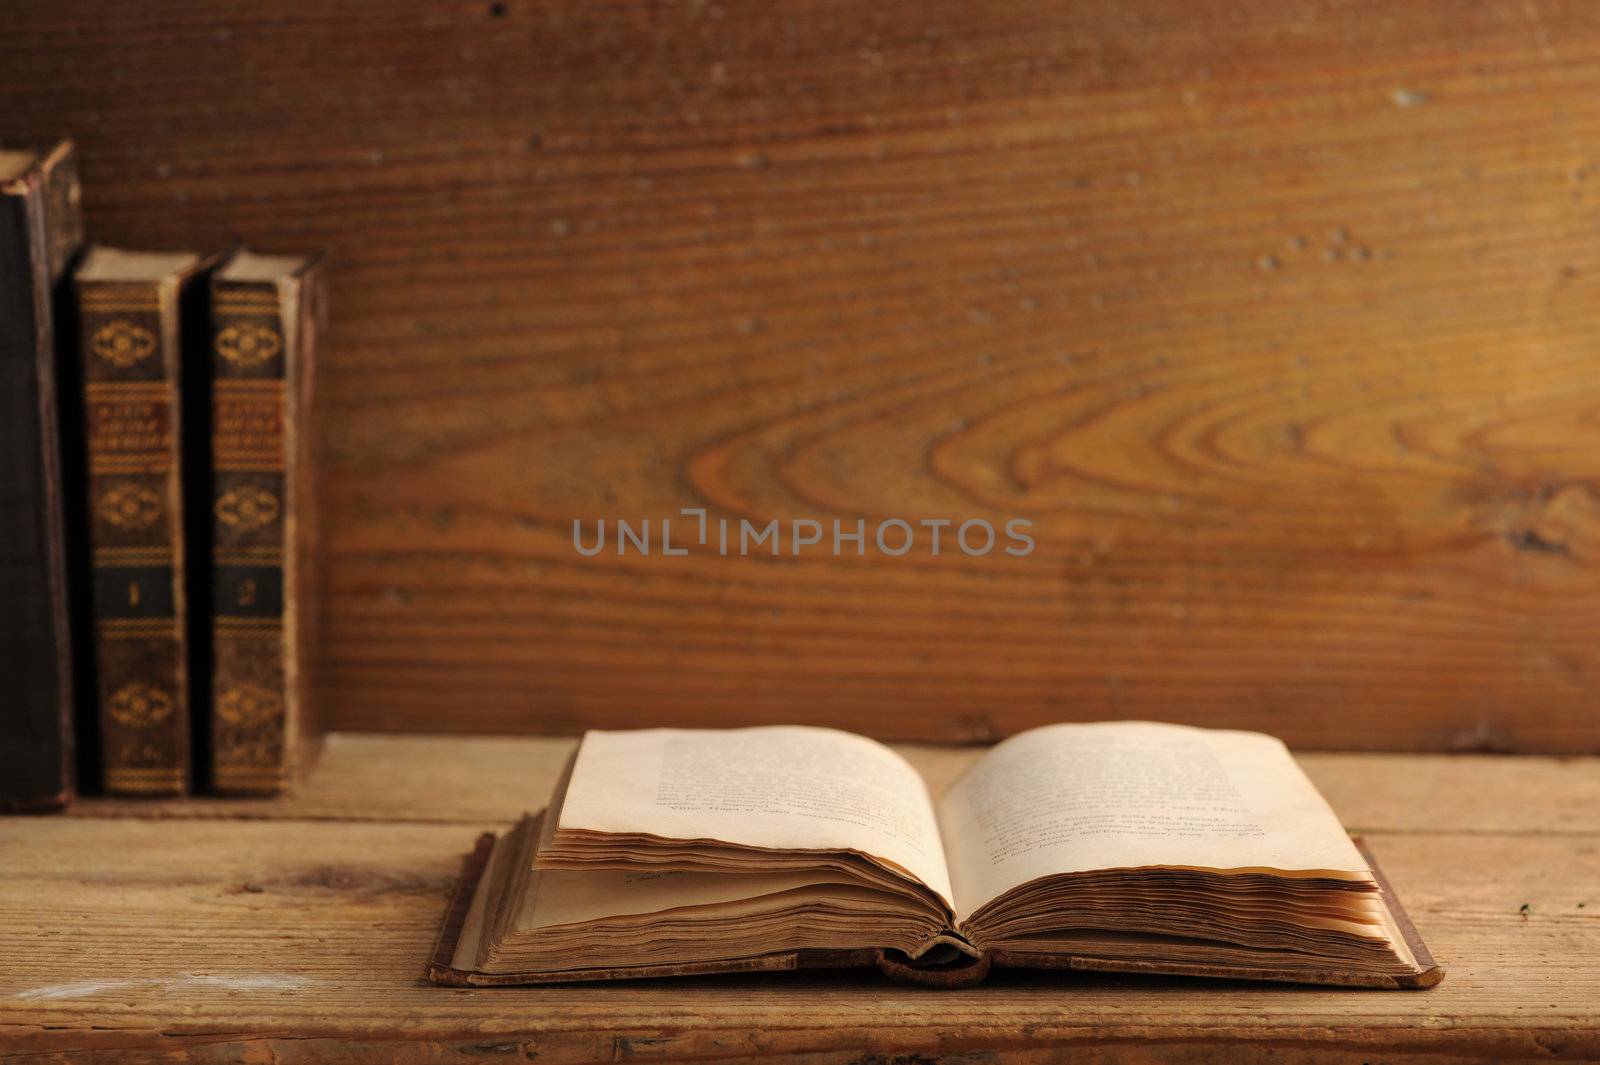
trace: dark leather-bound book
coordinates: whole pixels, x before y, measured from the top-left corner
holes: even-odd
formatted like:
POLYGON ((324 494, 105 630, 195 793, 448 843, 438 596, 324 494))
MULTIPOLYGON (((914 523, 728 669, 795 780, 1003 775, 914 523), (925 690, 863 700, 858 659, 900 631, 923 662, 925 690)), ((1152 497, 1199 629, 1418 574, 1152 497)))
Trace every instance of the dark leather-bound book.
POLYGON ((1349 836, 1281 742, 1265 735, 1143 722, 1048 725, 1010 738, 979 758, 937 796, 909 763, 889 748, 852 733, 798 726, 587 733, 540 817, 526 817, 507 834, 480 838, 444 920, 428 976, 451 986, 571 982, 716 973, 873 966, 900 980, 948 988, 978 983, 995 967, 1183 975, 1374 988, 1425 988, 1442 975, 1370 854, 1349 836))
POLYGON ((212 438, 213 666, 210 721, 211 777, 214 788, 224 793, 269 794, 287 789, 317 754, 318 721, 309 697, 316 632, 316 470, 313 456, 316 347, 324 312, 320 259, 238 251, 213 275, 212 386, 212 438))
POLYGON ((0 811, 48 809, 64 804, 72 792, 73 643, 60 426, 60 403, 54 307, 82 238, 77 175, 72 144, 66 141, 45 152, 0 150, 0 671, 5 693, 0 702, 0 811))
POLYGON ((196 253, 134 252, 94 246, 75 273, 88 469, 89 534, 93 581, 93 626, 104 790, 114 794, 165 795, 184 793, 190 784, 191 657, 189 588, 185 528, 184 396, 182 386, 186 361, 204 357, 206 336, 184 336, 185 307, 205 298, 207 263, 196 253))

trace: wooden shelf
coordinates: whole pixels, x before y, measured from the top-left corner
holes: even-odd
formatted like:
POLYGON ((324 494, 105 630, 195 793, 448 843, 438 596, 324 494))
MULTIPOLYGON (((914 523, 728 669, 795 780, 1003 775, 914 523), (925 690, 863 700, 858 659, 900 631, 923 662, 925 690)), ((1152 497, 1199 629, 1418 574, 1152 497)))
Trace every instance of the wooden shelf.
MULTIPOLYGON (((813 1062, 982 1058, 997 1051, 1036 1061, 1084 1053, 1099 1061, 1391 1060, 1409 1055, 1433 1061, 1566 1060, 1600 1057, 1600 759, 1308 754, 1302 761, 1348 825, 1366 837, 1449 975, 1438 989, 1416 993, 1375 993, 1126 978, 1005 974, 970 992, 937 993, 893 986, 870 974, 745 977, 543 989, 444 990, 423 983, 420 972, 460 858, 476 833, 542 804, 569 739, 335 735, 319 771, 299 797, 275 801, 80 802, 68 816, 0 820, 0 1060, 235 1061, 727 1060, 759 1055, 813 1062)), ((972 755, 961 748, 904 748, 934 779, 949 779, 972 755)))

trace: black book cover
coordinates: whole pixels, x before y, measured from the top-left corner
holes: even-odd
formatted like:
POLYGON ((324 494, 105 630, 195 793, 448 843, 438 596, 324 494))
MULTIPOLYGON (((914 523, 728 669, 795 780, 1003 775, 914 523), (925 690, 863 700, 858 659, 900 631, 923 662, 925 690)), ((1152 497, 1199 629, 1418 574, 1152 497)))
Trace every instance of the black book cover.
POLYGON ((0 151, 0 675, 4 675, 8 697, 0 707, 0 811, 44 810, 64 805, 73 789, 73 587, 68 576, 71 553, 66 513, 69 492, 63 474, 59 364, 54 317, 70 267, 83 239, 73 145, 64 142, 45 152, 0 151))

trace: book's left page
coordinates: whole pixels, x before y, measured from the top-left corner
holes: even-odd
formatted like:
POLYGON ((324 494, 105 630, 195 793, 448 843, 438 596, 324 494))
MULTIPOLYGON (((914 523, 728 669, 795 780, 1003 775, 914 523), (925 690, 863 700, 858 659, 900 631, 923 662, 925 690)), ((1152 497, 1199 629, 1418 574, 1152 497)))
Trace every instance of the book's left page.
POLYGON ((73 651, 64 509, 67 490, 62 470, 56 333, 53 307, 82 238, 78 182, 72 145, 66 141, 43 153, 0 151, 0 668, 8 696, 0 706, 0 811, 46 809, 62 805, 72 792, 73 651))
POLYGON ((559 851, 563 839, 606 837, 715 842, 755 851, 851 852, 916 880, 949 905, 952 895, 939 827, 927 789, 918 772, 898 754, 871 739, 837 730, 800 726, 772 726, 725 730, 657 729, 588 733, 578 751, 554 830, 556 846, 541 848, 541 855, 559 851))
POLYGON ((857 964, 890 948, 919 959, 940 948, 959 951, 966 945, 950 937, 950 891, 942 846, 925 783, 898 754, 866 738, 834 730, 802 727, 765 727, 727 730, 650 730, 587 733, 542 822, 526 820, 498 845, 466 924, 455 968, 500 979, 608 978, 766 967, 795 967, 802 956, 825 956, 830 964, 857 964))

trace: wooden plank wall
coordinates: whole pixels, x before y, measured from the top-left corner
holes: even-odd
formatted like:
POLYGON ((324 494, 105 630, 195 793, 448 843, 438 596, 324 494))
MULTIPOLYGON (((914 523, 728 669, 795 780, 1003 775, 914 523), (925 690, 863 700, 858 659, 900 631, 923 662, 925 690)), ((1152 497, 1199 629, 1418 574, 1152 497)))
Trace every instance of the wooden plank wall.
POLYGON ((567 731, 586 725, 807 720, 911 739, 984 739, 1051 719, 1136 715, 1269 729, 1304 747, 1600 751, 1600 10, 1588 2, 1095 0, 1073 3, 551 0, 117 4, 0 2, 0 139, 75 133, 85 156, 87 216, 100 239, 134 246, 213 246, 232 236, 275 248, 329 247, 335 260, 326 424, 327 634, 322 697, 343 728, 567 731), (864 557, 579 557, 572 519, 661 518, 693 505, 732 519, 1029 518, 1038 547, 1031 555, 864 557))

